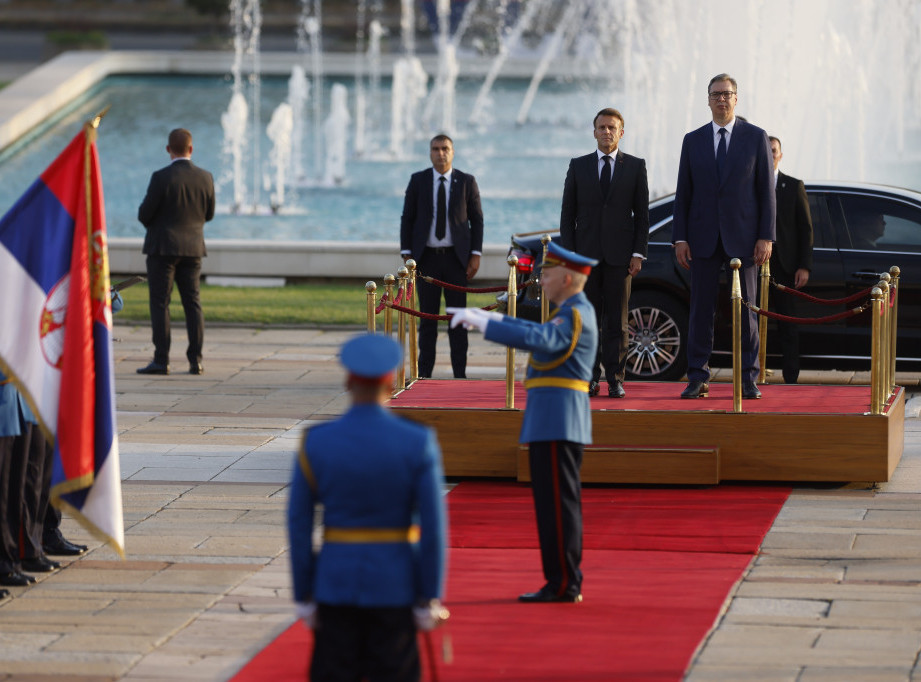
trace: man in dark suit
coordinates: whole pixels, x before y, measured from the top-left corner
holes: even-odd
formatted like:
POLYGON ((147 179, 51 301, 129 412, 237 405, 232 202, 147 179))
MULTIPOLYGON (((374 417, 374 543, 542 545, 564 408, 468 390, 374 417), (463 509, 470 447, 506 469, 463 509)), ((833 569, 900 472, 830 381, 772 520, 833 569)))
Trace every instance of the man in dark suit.
POLYGON ((610 397, 621 398, 626 395, 623 385, 629 338, 627 314, 633 276, 640 271, 647 252, 649 226, 647 173, 644 160, 618 151, 618 144, 624 133, 624 119, 617 109, 607 108, 598 112, 593 121, 597 149, 588 155, 572 159, 565 179, 560 222, 560 241, 565 248, 599 261, 590 274, 584 290, 596 313, 600 341, 589 392, 590 396, 598 395, 600 388, 601 366, 603 362, 610 397))
MULTIPOLYGON (((775 232, 776 208, 770 147, 766 131, 734 116, 738 90, 736 80, 724 72, 711 79, 708 88, 708 100, 713 119, 710 123, 685 135, 682 145, 674 207, 673 238, 677 262, 691 273, 691 293, 688 338, 688 384, 681 398, 697 398, 707 395, 710 373, 708 364, 713 344, 713 328, 721 268, 733 257, 742 260, 741 283, 744 300, 756 301, 758 267, 770 258, 775 232)), ((755 383, 759 372, 758 357, 759 344, 756 314, 743 309, 742 320, 742 398, 760 398, 761 394, 755 383)))
MULTIPOLYGON (((479 269, 483 240, 483 215, 478 187, 474 177, 452 167, 454 155, 453 141, 446 135, 437 135, 430 141, 430 157, 434 167, 413 174, 406 190, 400 230, 401 254, 404 261, 411 257, 416 260, 419 273, 454 285, 465 286, 479 269)), ((419 325, 419 345, 418 372, 420 377, 431 377, 434 366, 437 335, 437 320, 421 319, 419 325)), ((448 330, 452 368, 455 378, 466 378, 467 330, 459 326, 448 330)), ((419 279, 418 286, 420 312, 439 314, 442 288, 419 279)), ((466 307, 466 292, 444 288, 445 306, 466 307)))
MULTIPOLYGON (((812 266, 813 230, 808 200, 803 181, 779 172, 779 164, 783 156, 780 140, 776 137, 769 137, 775 177, 776 215, 776 240, 770 260, 770 272, 775 281, 786 286, 800 289, 807 284, 812 266)), ((782 372, 785 383, 797 383, 800 368, 799 357, 799 334, 797 325, 778 321, 777 328, 782 354, 782 372)), ((776 312, 790 316, 796 316, 795 300, 790 294, 778 293, 772 297, 776 312)))
POLYGON ((169 306, 174 280, 178 288, 185 314, 188 337, 187 357, 191 374, 202 374, 203 317, 199 292, 202 257, 206 255, 203 233, 204 223, 213 219, 215 208, 214 184, 211 173, 194 165, 191 161, 193 147, 191 132, 181 128, 170 131, 167 148, 171 161, 170 165, 153 173, 145 198, 139 208, 138 217, 147 230, 143 250, 147 257, 150 315, 155 352, 152 363, 136 371, 140 374, 169 374, 170 329, 169 306))

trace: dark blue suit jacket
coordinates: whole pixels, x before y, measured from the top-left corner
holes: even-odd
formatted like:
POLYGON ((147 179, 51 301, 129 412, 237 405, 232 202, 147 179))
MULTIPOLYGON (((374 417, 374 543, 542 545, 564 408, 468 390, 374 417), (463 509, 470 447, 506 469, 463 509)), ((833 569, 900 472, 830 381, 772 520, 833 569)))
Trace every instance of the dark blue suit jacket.
MULTIPOLYGON (((472 251, 482 252, 484 223, 478 187, 474 176, 455 169, 452 173, 447 212, 448 226, 455 251, 462 265, 466 268, 472 251)), ((406 190, 401 220, 400 243, 401 251, 409 251, 416 262, 420 261, 428 239, 434 214, 433 197, 434 173, 432 168, 412 174, 406 190)))
POLYGON ((674 208, 673 241, 687 241, 692 257, 709 257, 714 254, 719 236, 729 256, 741 258, 745 267, 752 264, 755 241, 759 239, 775 240, 775 197, 772 158, 767 133, 760 128, 736 117, 728 149, 722 181, 718 179, 711 122, 685 135, 682 146, 674 208))

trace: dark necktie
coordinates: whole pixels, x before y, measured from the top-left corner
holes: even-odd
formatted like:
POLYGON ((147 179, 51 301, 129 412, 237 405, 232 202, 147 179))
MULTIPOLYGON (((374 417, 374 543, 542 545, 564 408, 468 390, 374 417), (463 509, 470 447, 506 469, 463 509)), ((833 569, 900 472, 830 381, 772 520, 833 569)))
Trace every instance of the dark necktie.
POLYGON ((436 218, 436 222, 435 233, 436 239, 441 240, 445 238, 446 234, 446 201, 445 176, 439 176, 439 185, 437 197, 436 218))
POLYGON ((726 138, 725 136, 727 132, 725 128, 719 128, 718 133, 720 137, 717 149, 716 156, 717 169, 719 178, 722 179, 723 171, 727 154, 726 138))
POLYGON ((611 164, 610 166, 611 157, 605 154, 602 158, 604 164, 600 176, 600 185, 602 196, 606 198, 611 180, 611 164))

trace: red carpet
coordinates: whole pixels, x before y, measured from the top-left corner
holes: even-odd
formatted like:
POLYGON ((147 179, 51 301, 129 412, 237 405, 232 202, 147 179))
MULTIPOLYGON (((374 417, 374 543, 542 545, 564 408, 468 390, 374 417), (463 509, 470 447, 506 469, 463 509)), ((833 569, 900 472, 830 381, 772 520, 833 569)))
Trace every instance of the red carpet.
MULTIPOLYGON (((523 484, 463 482, 449 494, 451 545, 446 603, 453 614, 448 626, 433 635, 437 650, 444 635, 451 639, 454 657, 452 664, 439 663, 439 679, 463 682, 486 680, 550 681, 596 680, 679 682, 694 651, 712 625, 732 585, 740 578, 788 495, 789 488, 754 486, 726 486, 704 489, 645 489, 589 488, 583 491, 585 526, 583 604, 523 605, 514 600, 518 593, 538 588, 542 583, 530 489, 523 484)), ((311 643, 310 633, 297 622, 254 658, 233 680, 237 682, 304 679, 311 643)), ((423 651, 424 679, 428 679, 428 662, 423 651)))
MULTIPOLYGON (((744 401, 744 411, 761 413, 836 414, 861 414, 869 410, 870 386, 848 385, 838 386, 769 384, 760 387, 763 399, 744 401)), ((709 397, 695 400, 682 400, 679 396, 685 385, 678 383, 650 382, 628 382, 625 386, 627 397, 622 400, 608 399, 604 385, 602 395, 591 399, 591 410, 684 411, 732 411, 732 388, 730 383, 711 383, 709 397)), ((505 406, 505 382, 496 380, 435 380, 427 379, 417 382, 389 402, 394 407, 410 407, 499 409, 505 406)), ((521 383, 517 382, 515 388, 515 407, 523 410, 526 403, 526 391, 521 383)))

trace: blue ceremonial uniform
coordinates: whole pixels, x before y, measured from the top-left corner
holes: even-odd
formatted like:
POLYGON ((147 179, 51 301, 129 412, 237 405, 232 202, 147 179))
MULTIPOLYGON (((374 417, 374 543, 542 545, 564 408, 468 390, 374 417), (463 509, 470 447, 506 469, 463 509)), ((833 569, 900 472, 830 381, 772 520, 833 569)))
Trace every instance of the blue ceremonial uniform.
POLYGON ((562 303, 545 325, 506 316, 501 320, 491 320, 484 335, 487 340, 532 352, 526 376, 527 402, 520 438, 520 443, 561 440, 585 444, 591 443, 591 416, 589 404, 588 388, 598 343, 598 333, 594 309, 584 293, 578 293, 562 303))
POLYGON ((314 601, 326 604, 373 607, 411 606, 417 601, 442 597, 445 559, 445 515, 442 497, 443 475, 439 448, 433 430, 395 416, 380 405, 356 405, 338 420, 311 428, 306 434, 291 485, 289 520, 295 601, 314 601), (325 542, 318 556, 312 551, 313 507, 318 501, 324 505, 323 522, 327 533, 346 529, 353 535, 342 542, 325 542), (404 541, 360 542, 363 531, 370 540, 381 529, 402 530, 404 541), (411 528, 417 524, 420 532, 419 543, 406 541, 416 534, 411 528))
MULTIPOLYGON (((341 418, 306 430, 291 482, 288 521, 295 601, 317 604, 311 679, 385 679, 412 681, 420 679, 420 666, 412 606, 443 597, 445 568, 446 516, 443 498, 444 479, 438 442, 432 429, 398 417, 377 402, 359 401, 341 418), (323 544, 318 554, 313 550, 314 508, 319 503, 323 509, 323 544)), ((340 359, 350 372, 350 389, 354 391, 353 380, 373 387, 386 382, 402 351, 391 338, 362 334, 344 345, 340 359)))
MULTIPOLYGON (((519 442, 529 443, 529 460, 543 571, 546 583, 538 592, 520 596, 521 601, 581 601, 582 514, 580 470, 584 444, 591 443, 591 416, 588 391, 598 347, 598 328, 594 309, 584 293, 578 292, 564 301, 545 324, 540 324, 509 317, 489 321, 484 334, 486 339, 532 352, 526 376, 527 402, 519 442)), ((546 265, 561 265, 583 272, 596 262, 551 244, 546 265)))

